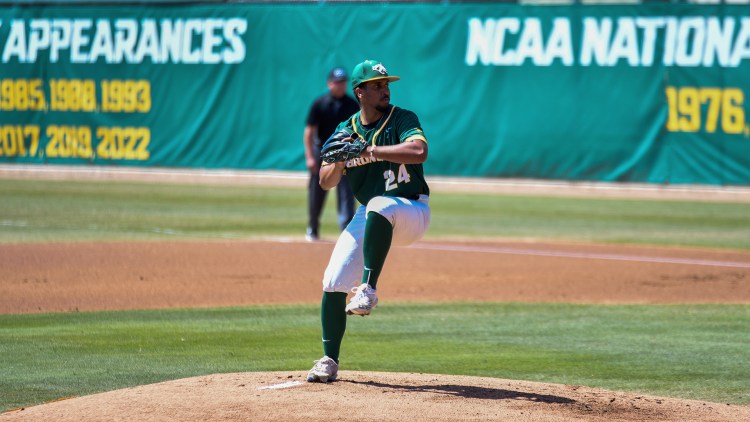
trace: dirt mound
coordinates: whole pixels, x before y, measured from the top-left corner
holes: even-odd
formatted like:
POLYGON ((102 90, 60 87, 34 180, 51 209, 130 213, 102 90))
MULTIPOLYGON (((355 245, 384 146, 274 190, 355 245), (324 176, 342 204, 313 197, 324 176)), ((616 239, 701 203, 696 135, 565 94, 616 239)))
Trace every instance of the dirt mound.
MULTIPOLYGON (((584 387, 453 376, 355 372, 341 372, 341 381, 328 385, 304 383, 304 372, 249 373, 214 375, 179 380, 65 400, 0 415, 0 422, 11 420, 218 420, 288 421, 320 419, 375 420, 728 420, 750 420, 750 408, 612 392, 584 387), (258 389, 281 384, 287 388, 258 389)), ((268 303, 319 303, 320 279, 334 244, 261 241, 85 242, 50 244, 0 244, 0 313, 52 312, 56 311, 250 305, 268 303)), ((747 252, 631 246, 508 242, 450 243, 425 242, 410 248, 395 248, 381 277, 382 301, 532 301, 600 303, 750 303, 750 256, 747 252)))
POLYGON ((336 420, 375 420, 388 421, 421 420, 445 421, 452 420, 553 420, 557 421, 600 420, 700 420, 723 421, 750 420, 750 407, 629 394, 569 385, 559 385, 478 377, 341 371, 340 380, 330 384, 306 383, 303 372, 276 372, 220 374, 183 379, 70 399, 13 411, 0 415, 2 421, 29 420, 77 421, 84 420, 208 420, 305 421, 317 419, 336 420))

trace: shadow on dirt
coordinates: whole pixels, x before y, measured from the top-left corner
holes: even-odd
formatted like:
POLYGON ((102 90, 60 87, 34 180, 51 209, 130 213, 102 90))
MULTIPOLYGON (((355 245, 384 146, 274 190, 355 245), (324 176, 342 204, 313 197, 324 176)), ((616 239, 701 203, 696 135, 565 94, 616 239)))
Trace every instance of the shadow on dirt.
POLYGON ((407 385, 389 384, 371 381, 362 382, 358 381, 342 380, 337 382, 349 383, 398 390, 416 392, 435 393, 467 398, 499 400, 524 400, 533 402, 546 403, 571 404, 577 402, 569 398, 551 395, 547 395, 493 388, 447 384, 439 385, 407 385))

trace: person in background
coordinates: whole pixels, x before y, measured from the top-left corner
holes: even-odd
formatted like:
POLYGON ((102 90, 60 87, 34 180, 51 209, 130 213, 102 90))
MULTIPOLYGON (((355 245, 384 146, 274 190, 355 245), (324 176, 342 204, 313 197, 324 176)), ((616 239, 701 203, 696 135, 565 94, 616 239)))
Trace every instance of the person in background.
MULTIPOLYGON (((337 67, 330 71, 327 80, 328 93, 315 99, 309 111, 303 137, 305 152, 306 166, 310 174, 308 190, 308 222, 306 234, 306 240, 315 241, 319 239, 320 218, 328 191, 321 189, 319 182, 319 171, 322 163, 320 155, 322 143, 329 138, 339 124, 351 116, 359 110, 359 105, 355 100, 346 94, 348 77, 346 72, 343 68, 337 67)), ((354 216, 354 197, 348 181, 345 176, 336 189, 337 197, 338 223, 341 230, 345 228, 354 216)))

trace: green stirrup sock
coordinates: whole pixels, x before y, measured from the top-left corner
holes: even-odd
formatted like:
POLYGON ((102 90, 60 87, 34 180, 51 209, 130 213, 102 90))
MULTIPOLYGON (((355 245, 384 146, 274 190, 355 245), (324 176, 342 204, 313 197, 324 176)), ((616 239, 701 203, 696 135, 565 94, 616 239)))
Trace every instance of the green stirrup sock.
POLYGON ((322 334, 324 354, 338 363, 339 359, 340 348, 346 328, 346 319, 347 317, 345 309, 346 305, 347 293, 335 292, 323 292, 321 311, 322 334))
POLYGON ((363 284, 367 283, 375 290, 376 285, 391 245, 393 233, 393 228, 389 220, 377 212, 371 211, 367 215, 365 230, 363 253, 364 255, 364 271, 362 281, 363 284))

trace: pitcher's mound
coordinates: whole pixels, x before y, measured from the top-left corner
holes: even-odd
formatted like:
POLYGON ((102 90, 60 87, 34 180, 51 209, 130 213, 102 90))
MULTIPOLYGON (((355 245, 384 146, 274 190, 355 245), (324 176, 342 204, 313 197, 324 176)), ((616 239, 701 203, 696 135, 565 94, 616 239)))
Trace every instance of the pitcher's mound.
POLYGON ((1 420, 45 420, 68 421, 95 420, 241 420, 264 421, 353 420, 405 421, 416 420, 452 421, 457 420, 608 420, 696 420, 727 421, 750 420, 750 407, 620 393, 583 387, 465 376, 341 371, 337 382, 326 384, 305 382, 305 372, 278 372, 219 374, 178 380, 69 399, 1 414, 1 420))

